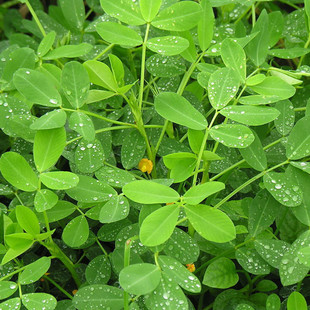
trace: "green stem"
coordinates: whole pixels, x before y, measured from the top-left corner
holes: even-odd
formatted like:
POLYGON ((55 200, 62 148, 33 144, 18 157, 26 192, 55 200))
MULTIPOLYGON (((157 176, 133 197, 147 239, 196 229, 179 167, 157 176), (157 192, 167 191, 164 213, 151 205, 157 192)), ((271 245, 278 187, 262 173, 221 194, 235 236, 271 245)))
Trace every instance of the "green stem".
POLYGON ((46 35, 46 33, 37 15, 33 9, 33 8, 28 0, 25 1, 25 2, 31 14, 43 36, 44 38, 46 35))
POLYGON ((253 3, 252 6, 251 10, 252 8, 252 28, 254 28, 256 20, 255 5, 255 3, 253 3))
MULTIPOLYGON (((50 227, 48 219, 47 212, 45 211, 43 211, 43 214, 46 227, 47 232, 50 232, 50 230, 51 232, 50 227)), ((49 238, 50 242, 53 242, 52 236, 50 234, 49 238)))
POLYGON ((95 57, 94 56, 93 60, 96 60, 103 56, 105 54, 115 46, 115 44, 113 43, 111 44, 95 57))
MULTIPOLYGON (((126 241, 124 251, 124 268, 130 265, 130 249, 132 240, 130 239, 126 241)), ((125 290, 124 293, 124 310, 129 310, 129 295, 125 290)))
POLYGON ((100 248, 101 250, 105 255, 106 256, 108 256, 108 254, 101 244, 99 240, 97 239, 99 238, 96 238, 96 242, 100 248))
POLYGON ((146 45, 148 38, 150 27, 150 23, 147 23, 147 25, 144 40, 142 47, 142 56, 141 65, 140 84, 139 95, 138 100, 138 104, 140 109, 142 108, 143 94, 144 87, 145 71, 146 54, 146 50, 147 46, 146 45))
POLYGON ((80 288, 81 282, 76 272, 74 264, 72 262, 59 247, 54 241, 50 242, 51 241, 48 241, 44 242, 40 242, 42 245, 48 249, 51 255, 58 259, 64 264, 71 274, 78 288, 79 286, 80 288))
MULTIPOLYGON (((307 41, 304 46, 304 48, 308 48, 308 47, 310 44, 310 32, 309 32, 307 41)), ((304 59, 305 55, 303 55, 303 57, 302 55, 298 64, 297 69, 300 68, 301 65, 304 59)))
POLYGON ((76 110, 62 107, 61 109, 65 111, 72 112, 81 112, 87 115, 92 116, 99 119, 103 120, 107 122, 119 125, 128 126, 132 128, 134 128, 137 126, 134 124, 132 124, 118 121, 114 120, 108 118, 92 112, 83 110, 76 110))
POLYGON ((253 177, 241 185, 215 205, 214 208, 216 209, 218 208, 226 202, 232 197, 244 188, 255 181, 263 176, 267 173, 276 169, 290 162, 287 160, 283 162, 268 169, 264 171, 253 177))
MULTIPOLYGON (((240 161, 227 168, 221 172, 210 179, 210 181, 213 181, 217 179, 231 170, 232 170, 237 167, 246 162, 244 159, 240 161)), ((268 149, 277 144, 281 142, 283 138, 279 138, 281 139, 276 140, 263 148, 263 150, 264 150, 268 149)))
POLYGON ((71 295, 64 289, 52 279, 49 277, 45 275, 45 276, 42 277, 47 280, 51 283, 60 291, 66 296, 70 299, 73 299, 73 296, 71 295))
POLYGON ((13 1, 8 1, 0 5, 1 8, 7 9, 18 4, 19 3, 21 2, 18 0, 11 0, 13 1))
POLYGON ((193 179, 192 186, 195 186, 197 181, 198 173, 201 161, 208 137, 209 131, 216 119, 218 115, 218 112, 216 111, 211 122, 205 132, 201 146, 199 152, 195 169, 195 171, 193 179))
MULTIPOLYGON (((133 127, 131 126, 115 126, 111 127, 107 127, 100 129, 96 130, 95 133, 97 134, 103 132, 111 131, 116 130, 129 129, 133 127)), ((68 145, 74 142, 83 138, 83 136, 79 136, 79 137, 74 138, 68 141, 67 141, 66 145, 68 145)))

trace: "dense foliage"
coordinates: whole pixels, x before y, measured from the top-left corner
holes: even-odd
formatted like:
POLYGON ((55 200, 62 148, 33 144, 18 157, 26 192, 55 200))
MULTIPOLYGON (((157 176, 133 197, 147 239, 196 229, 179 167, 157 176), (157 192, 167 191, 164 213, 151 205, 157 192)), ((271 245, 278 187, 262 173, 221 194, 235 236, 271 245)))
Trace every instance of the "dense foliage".
POLYGON ((121 310, 203 310, 272 310, 306 310, 309 296, 310 244, 310 122, 309 87, 310 0, 271 1, 239 0, 60 0, 54 5, 36 0, 5 1, 0 6, 2 40, 0 44, 0 199, 0 309, 56 310, 121 310))

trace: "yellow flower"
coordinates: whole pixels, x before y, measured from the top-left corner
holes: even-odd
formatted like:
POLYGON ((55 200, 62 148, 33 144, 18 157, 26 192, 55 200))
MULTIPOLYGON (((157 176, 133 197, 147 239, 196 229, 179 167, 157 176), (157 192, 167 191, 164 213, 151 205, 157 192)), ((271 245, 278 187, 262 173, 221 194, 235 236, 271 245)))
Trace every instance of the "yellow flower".
POLYGON ((78 290, 76 290, 76 289, 72 291, 72 294, 75 295, 76 294, 78 290))
POLYGON ((146 173, 151 174, 153 168, 153 164, 152 161, 146 158, 143 158, 139 163, 138 167, 140 171, 144 172, 148 172, 146 173))
POLYGON ((195 270, 196 269, 194 264, 186 264, 187 269, 191 272, 194 272, 195 270))

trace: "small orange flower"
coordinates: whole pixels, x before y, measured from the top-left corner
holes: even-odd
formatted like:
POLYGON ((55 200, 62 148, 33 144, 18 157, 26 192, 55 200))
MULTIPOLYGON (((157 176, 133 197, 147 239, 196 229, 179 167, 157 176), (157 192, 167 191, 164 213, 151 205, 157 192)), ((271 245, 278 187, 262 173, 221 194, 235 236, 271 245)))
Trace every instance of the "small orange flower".
POLYGON ((72 291, 72 294, 75 295, 76 294, 78 290, 76 289, 72 291))
POLYGON ((187 269, 191 272, 194 272, 195 270, 196 269, 194 264, 186 264, 187 269))
POLYGON ((153 168, 153 164, 152 161, 146 158, 143 158, 139 163, 138 167, 140 171, 144 172, 148 172, 146 173, 151 174, 153 168))

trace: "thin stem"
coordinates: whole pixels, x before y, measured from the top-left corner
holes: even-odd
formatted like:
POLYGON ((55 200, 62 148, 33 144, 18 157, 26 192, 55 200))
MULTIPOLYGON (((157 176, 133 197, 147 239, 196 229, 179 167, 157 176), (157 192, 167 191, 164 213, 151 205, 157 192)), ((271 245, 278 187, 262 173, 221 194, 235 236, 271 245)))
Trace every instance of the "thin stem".
POLYGON ((134 124, 127 123, 114 120, 108 118, 92 112, 83 110, 77 110, 65 108, 62 107, 61 109, 65 111, 72 112, 76 112, 78 111, 90 116, 96 117, 96 118, 107 121, 107 122, 119 125, 128 126, 134 128, 136 128, 136 125, 134 124))
POLYGON ((141 65, 140 84, 139 95, 138 99, 138 103, 140 110, 142 107, 143 96, 144 86, 145 71, 146 55, 146 45, 150 28, 150 23, 147 23, 147 25, 144 40, 142 47, 142 56, 141 65))
POLYGON ((18 4, 20 1, 18 0, 11 0, 13 1, 8 1, 4 3, 1 4, 0 7, 6 9, 7 9, 18 4))
POLYGON ((257 175, 253 177, 241 185, 215 205, 214 208, 216 209, 218 208, 226 202, 237 193, 247 186, 263 176, 267 173, 288 163, 289 163, 289 160, 287 160, 277 165, 272 167, 267 170, 263 171, 257 175))
POLYGON ((205 132, 201 146, 199 152, 195 169, 195 171, 193 179, 192 186, 193 186, 196 184, 198 175, 198 172, 203 154, 203 152, 205 148, 208 137, 209 131, 212 127, 218 115, 218 112, 216 111, 211 122, 205 132))
MULTIPOLYGON (((51 231, 50 228, 48 219, 47 212, 45 211, 43 211, 44 221, 45 219, 45 224, 47 232, 50 232, 51 231)), ((52 236, 50 234, 49 238, 50 242, 53 242, 52 236)))
POLYGON ((70 299, 73 299, 73 296, 71 295, 64 289, 52 279, 46 275, 44 275, 43 278, 47 280, 51 283, 60 291, 66 296, 70 299))
MULTIPOLYGON (((232 170, 237 167, 246 162, 244 159, 240 161, 227 168, 221 172, 210 179, 210 181, 213 181, 217 179, 231 170, 232 170)), ((283 138, 281 138, 269 144, 262 149, 264 150, 268 149, 277 144, 281 142, 283 138)))
POLYGON ((252 6, 251 10, 252 8, 252 28, 254 28, 256 20, 255 4, 256 3, 253 3, 252 6))
MULTIPOLYGON (((308 48, 308 47, 310 44, 310 33, 309 31, 308 38, 308 39, 304 46, 304 48, 308 48)), ((301 56, 300 60, 297 66, 297 69, 300 68, 301 65, 305 56, 304 54, 303 56, 301 56)))
POLYGON ((95 57, 94 56, 93 60, 96 60, 103 56, 105 54, 115 46, 115 44, 113 43, 111 44, 95 57))
POLYGON ((105 255, 106 256, 108 256, 108 254, 101 244, 99 240, 97 239, 99 238, 96 238, 96 242, 100 248, 101 250, 105 255))
MULTIPOLYGON (((130 239, 126 241, 124 251, 124 268, 130 265, 130 249, 132 241, 131 239, 130 239)), ((129 310, 129 295, 125 290, 124 293, 124 310, 129 310)))
POLYGON ((33 8, 28 0, 25 1, 25 2, 31 14, 43 36, 44 38, 46 35, 46 33, 37 15, 33 9, 33 8))
MULTIPOLYGON (((132 128, 132 126, 113 126, 111 127, 107 127, 100 129, 96 130, 95 132, 96 134, 109 131, 117 130, 128 129, 132 128)), ((83 136, 79 136, 79 137, 74 138, 68 141, 67 141, 66 145, 68 145, 74 142, 83 138, 83 136)))

